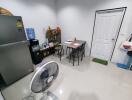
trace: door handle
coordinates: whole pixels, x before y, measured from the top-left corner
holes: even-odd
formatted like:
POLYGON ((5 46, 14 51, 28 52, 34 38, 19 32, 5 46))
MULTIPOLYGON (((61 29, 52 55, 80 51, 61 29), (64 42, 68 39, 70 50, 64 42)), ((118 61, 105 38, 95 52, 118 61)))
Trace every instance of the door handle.
POLYGON ((114 37, 113 39, 112 37, 112 41, 115 41, 114 37))

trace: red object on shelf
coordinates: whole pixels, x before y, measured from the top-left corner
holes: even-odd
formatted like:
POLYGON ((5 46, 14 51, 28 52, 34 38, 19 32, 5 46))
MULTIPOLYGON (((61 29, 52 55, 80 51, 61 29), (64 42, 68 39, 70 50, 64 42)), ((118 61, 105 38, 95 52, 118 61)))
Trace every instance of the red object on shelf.
POLYGON ((130 49, 132 47, 129 45, 124 45, 122 46, 126 49, 130 49))

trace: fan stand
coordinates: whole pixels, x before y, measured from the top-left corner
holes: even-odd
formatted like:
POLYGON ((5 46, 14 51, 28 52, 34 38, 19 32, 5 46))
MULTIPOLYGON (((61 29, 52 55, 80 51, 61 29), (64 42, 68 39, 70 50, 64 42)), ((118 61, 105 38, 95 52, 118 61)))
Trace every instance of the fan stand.
POLYGON ((29 95, 21 99, 24 100, 35 100, 35 95, 34 97, 33 93, 32 91, 29 95))
POLYGON ((39 100, 59 100, 58 97, 51 92, 49 91, 45 92, 43 92, 43 95, 41 99, 39 100))
MULTIPOLYGON (((45 92, 43 92, 43 94, 41 98, 38 100, 59 100, 58 97, 51 92, 49 91, 45 92)), ((34 95, 32 91, 29 95, 21 99, 24 100, 36 100, 34 95)))

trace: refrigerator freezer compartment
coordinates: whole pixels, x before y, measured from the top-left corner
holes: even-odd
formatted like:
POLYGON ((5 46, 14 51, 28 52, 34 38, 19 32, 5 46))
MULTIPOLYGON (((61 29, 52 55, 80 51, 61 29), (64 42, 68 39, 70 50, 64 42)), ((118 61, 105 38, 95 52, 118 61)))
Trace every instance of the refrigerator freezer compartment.
POLYGON ((22 19, 21 17, 17 16, 8 16, 0 15, 0 45, 14 42, 25 41, 26 39, 26 37, 23 24, 22 19), (21 28, 20 26, 21 24, 21 28))

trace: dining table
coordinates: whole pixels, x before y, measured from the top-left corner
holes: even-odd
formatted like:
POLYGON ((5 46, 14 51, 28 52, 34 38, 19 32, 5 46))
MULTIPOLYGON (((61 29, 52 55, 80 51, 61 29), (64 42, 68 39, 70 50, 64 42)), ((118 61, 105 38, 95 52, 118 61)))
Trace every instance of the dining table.
POLYGON ((64 44, 63 45, 73 49, 75 49, 79 47, 87 41, 81 40, 75 40, 73 41, 68 41, 64 42, 64 44))
MULTIPOLYGON (((67 41, 63 43, 63 46, 65 46, 66 47, 66 54, 67 54, 67 49, 69 49, 69 52, 71 52, 71 53, 68 53, 69 55, 66 57, 69 58, 69 62, 70 62, 71 58, 73 59, 73 66, 74 66, 74 61, 75 61, 75 54, 77 56, 77 59, 78 59, 78 65, 79 65, 79 59, 80 57, 79 57, 79 53, 81 54, 81 52, 83 52, 83 51, 79 51, 82 50, 82 47, 84 43, 84 45, 86 44, 86 41, 83 41, 83 40, 74 40, 74 41, 67 41), (77 52, 75 53, 75 52, 77 52), (77 55, 76 54, 77 53, 77 55), (79 49, 78 49, 79 48, 79 49)), ((83 54, 83 53, 82 54, 83 54)), ((82 56, 82 55, 81 56, 82 56)))

